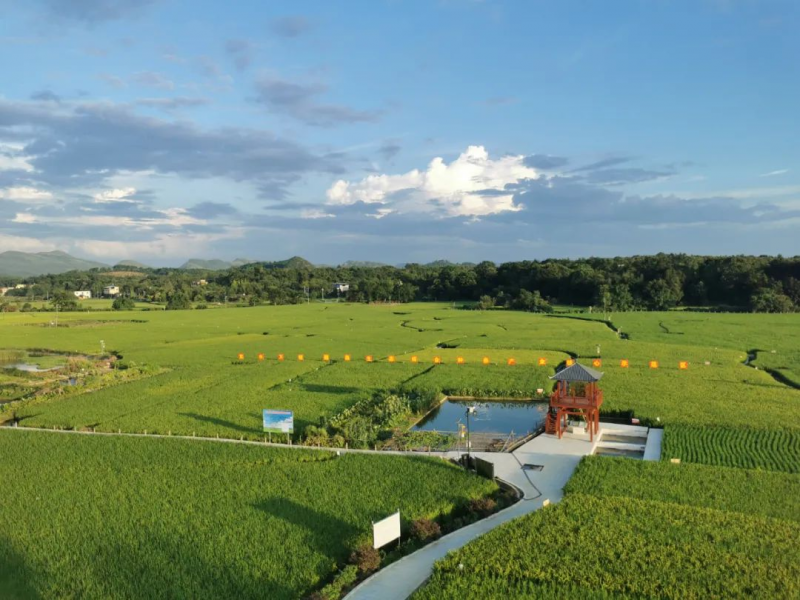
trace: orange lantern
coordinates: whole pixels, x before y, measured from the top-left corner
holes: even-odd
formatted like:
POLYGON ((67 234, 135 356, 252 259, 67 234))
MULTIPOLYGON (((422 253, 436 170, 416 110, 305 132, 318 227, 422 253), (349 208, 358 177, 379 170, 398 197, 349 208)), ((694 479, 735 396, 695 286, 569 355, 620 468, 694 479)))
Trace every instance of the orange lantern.
POLYGON ((464 364, 464 358, 459 356, 458 358, 457 356, 456 363, 459 364, 464 364))
POLYGON ((345 354, 344 357, 344 361, 346 362, 350 362, 351 360, 351 355, 349 354, 345 354))
POLYGON ((442 360, 441 361, 441 357, 437 356, 436 355, 433 359, 433 363, 436 364, 441 364, 442 360))
POLYGON ((299 362, 303 362, 304 360, 304 354, 299 354, 297 355, 297 359, 299 362))
POLYGON ((621 359, 620 363, 620 367, 623 368, 629 368, 629 360, 627 359, 621 359))
POLYGON ((544 366, 548 363, 547 362, 546 358, 542 357, 541 356, 538 360, 538 365, 540 366, 544 366))
POLYGON ((602 360, 600 359, 594 359, 592 363, 593 365, 593 367, 598 368, 602 366, 602 360))
POLYGON ((324 353, 322 358, 324 362, 329 362, 330 360, 330 355, 326 353, 325 355, 324 353))
POLYGON ((565 361, 565 363, 567 367, 572 366, 575 364, 575 360, 571 358, 565 361))
POLYGON ((679 369, 682 370, 686 370, 688 369, 689 365, 688 361, 680 361, 679 364, 679 369))
POLYGON ((512 366, 516 365, 516 362, 514 358, 508 358, 507 363, 508 366, 512 366))
POLYGON ((263 353, 259 353, 257 358, 258 358, 259 361, 263 361, 265 357, 263 353))
POLYGON ((394 355, 390 355, 389 357, 388 355, 388 362, 390 363, 394 363, 396 362, 396 358, 394 355))
POLYGON ((659 364, 658 361, 654 360, 650 360, 652 361, 649 361, 649 368, 652 369, 657 369, 659 368, 659 364))
POLYGON ((284 354, 281 353, 277 355, 278 361, 284 361, 285 357, 284 354))
POLYGON ((245 358, 245 357, 244 353, 239 353, 238 355, 238 359, 239 361, 243 361, 245 358))
POLYGON ((484 365, 488 365, 490 364, 490 360, 489 357, 484 356, 482 359, 482 364, 484 365))
POLYGON ((372 355, 368 355, 365 357, 365 361, 369 363, 373 362, 373 357, 372 355))
POLYGON ((411 362, 415 364, 418 363, 418 356, 414 355, 415 356, 411 356, 411 362))

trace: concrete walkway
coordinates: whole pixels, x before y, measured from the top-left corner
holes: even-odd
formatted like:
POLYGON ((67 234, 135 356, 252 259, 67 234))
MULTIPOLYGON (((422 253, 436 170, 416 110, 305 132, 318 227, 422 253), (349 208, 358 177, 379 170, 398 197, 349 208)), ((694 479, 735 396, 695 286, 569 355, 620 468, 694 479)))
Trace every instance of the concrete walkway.
POLYGON ((477 456, 494 463, 496 476, 518 487, 524 494, 523 500, 487 518, 449 534, 388 566, 363 582, 348 594, 345 600, 405 600, 430 577, 434 562, 478 537, 513 519, 538 510, 547 499, 553 504, 562 498, 562 490, 583 456, 592 452, 595 444, 567 434, 560 441, 554 436, 543 434, 526 443, 512 454, 490 453, 473 453, 477 456), (532 470, 524 465, 541 465, 543 470, 532 470))

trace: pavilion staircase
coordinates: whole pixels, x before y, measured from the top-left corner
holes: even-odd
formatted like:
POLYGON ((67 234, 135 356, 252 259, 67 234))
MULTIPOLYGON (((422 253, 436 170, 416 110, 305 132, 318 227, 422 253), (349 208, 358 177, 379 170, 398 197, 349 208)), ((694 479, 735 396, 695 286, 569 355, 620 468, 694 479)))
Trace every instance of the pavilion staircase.
POLYGON ((548 410, 545 425, 545 432, 548 434, 557 434, 557 419, 556 415, 552 412, 548 410))

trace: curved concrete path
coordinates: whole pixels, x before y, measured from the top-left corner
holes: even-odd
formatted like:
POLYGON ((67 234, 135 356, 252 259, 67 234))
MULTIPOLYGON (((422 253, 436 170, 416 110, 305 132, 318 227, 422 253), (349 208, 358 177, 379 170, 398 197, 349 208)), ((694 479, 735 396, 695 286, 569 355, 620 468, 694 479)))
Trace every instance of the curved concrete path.
POLYGON ((520 488, 524 494, 523 500, 487 518, 451 533, 388 566, 363 582, 346 596, 344 600, 405 600, 430 577, 434 562, 478 537, 513 519, 538 510, 548 500, 553 503, 562 499, 562 490, 583 456, 592 452, 594 444, 584 439, 574 439, 566 435, 561 441, 550 435, 543 434, 527 443, 511 454, 491 453, 474 453, 475 455, 495 463, 495 476, 520 488), (525 464, 543 465, 541 472, 523 468, 525 464))

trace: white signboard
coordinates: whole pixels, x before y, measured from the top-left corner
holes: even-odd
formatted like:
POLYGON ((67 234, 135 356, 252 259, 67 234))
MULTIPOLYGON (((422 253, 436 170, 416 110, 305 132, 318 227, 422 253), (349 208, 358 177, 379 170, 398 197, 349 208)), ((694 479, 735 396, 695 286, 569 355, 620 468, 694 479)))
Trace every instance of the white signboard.
POLYGON ((382 520, 374 523, 373 524, 373 548, 377 549, 395 540, 400 538, 401 533, 400 514, 399 511, 382 520))

